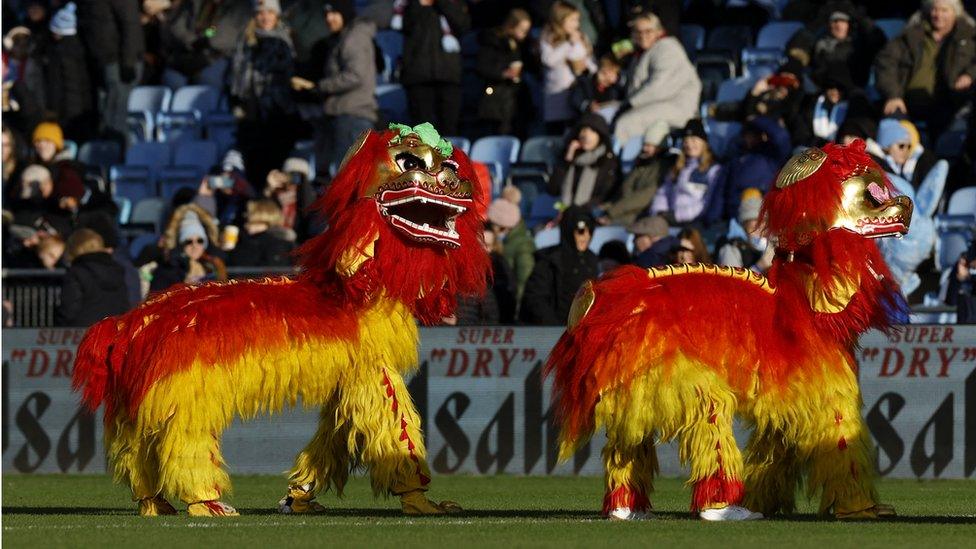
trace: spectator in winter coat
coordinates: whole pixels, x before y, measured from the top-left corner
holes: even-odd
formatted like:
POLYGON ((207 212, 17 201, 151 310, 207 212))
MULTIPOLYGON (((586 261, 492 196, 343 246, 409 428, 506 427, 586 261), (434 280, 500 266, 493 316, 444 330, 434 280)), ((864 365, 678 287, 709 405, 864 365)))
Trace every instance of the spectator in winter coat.
POLYGON ((594 220, 584 209, 573 206, 564 211, 560 222, 561 238, 560 244, 537 252, 536 264, 526 285, 520 311, 521 320, 534 325, 565 325, 574 296, 583 283, 596 277, 598 273, 598 258, 589 248, 595 226, 594 220))
POLYGON ((44 116, 44 99, 45 87, 43 70, 35 51, 36 45, 30 30, 22 26, 18 26, 7 32, 3 40, 3 93, 2 97, 3 123, 15 129, 22 134, 29 134, 44 116))
POLYGON ((656 121, 645 132, 641 151, 636 158, 635 165, 624 179, 618 198, 601 206, 606 214, 596 220, 602 225, 613 224, 628 225, 634 222, 639 214, 646 211, 657 192, 662 181, 674 162, 673 156, 668 153, 668 149, 664 142, 669 129, 664 121, 656 121))
POLYGON ((722 208, 723 192, 721 174, 721 165, 716 162, 709 146, 704 128, 700 120, 692 119, 687 124, 684 130, 682 151, 670 172, 654 197, 650 210, 652 214, 662 215, 674 225, 687 225, 691 224, 708 225, 717 220, 722 208))
POLYGON ((173 9, 163 33, 163 50, 169 53, 168 66, 163 75, 163 83, 173 89, 190 84, 210 85, 222 90, 225 86, 229 65, 242 33, 253 16, 252 2, 246 0, 181 0, 173 9))
POLYGON ((306 159, 293 157, 287 159, 280 170, 274 170, 267 175, 267 185, 264 190, 264 196, 273 200, 281 207, 283 219, 282 226, 293 231, 300 242, 315 234, 319 233, 325 228, 320 226, 321 220, 308 210, 319 194, 313 185, 309 163, 306 159))
MULTIPOLYGON (((862 13, 864 10, 848 0, 832 0, 816 6, 816 12, 806 28, 800 31, 790 40, 791 45, 797 43, 803 34, 803 43, 809 43, 809 65, 814 73, 821 73, 829 66, 840 64, 846 66, 858 87, 867 86, 871 65, 877 53, 887 40, 884 32, 875 25, 872 20, 862 13)), ((796 50, 790 50, 790 55, 797 55, 796 50)))
POLYGON ((176 208, 161 239, 160 255, 140 268, 143 279, 149 282, 147 290, 154 292, 164 290, 176 284, 196 284, 208 281, 227 281, 227 273, 223 261, 215 255, 216 249, 211 247, 211 242, 216 246, 218 232, 216 224, 206 211, 194 204, 187 204, 176 208))
POLYGON ((500 250, 508 270, 514 278, 514 285, 515 304, 521 303, 526 283, 533 270, 535 263, 534 255, 536 251, 535 244, 522 219, 519 207, 504 198, 498 198, 491 203, 488 210, 488 216, 489 226, 494 235, 495 247, 500 250))
POLYGON ((856 87, 845 64, 836 64, 829 67, 818 79, 821 84, 822 92, 818 94, 811 94, 807 96, 801 108, 800 115, 789 125, 793 146, 821 146, 826 143, 839 140, 838 131, 848 117, 871 116, 873 110, 864 92, 856 87))
POLYGON ((634 264, 643 268, 661 266, 669 263, 671 250, 681 243, 677 238, 669 234, 669 224, 663 216, 650 216, 641 219, 628 227, 628 231, 635 236, 634 245, 634 264))
POLYGON ((314 94, 322 100, 325 118, 316 121, 316 153, 318 173, 330 174, 330 166, 338 166, 348 149, 363 132, 373 127, 377 120, 378 108, 375 96, 376 78, 375 50, 373 40, 376 33, 376 24, 370 21, 355 18, 355 9, 352 0, 329 0, 324 7, 326 21, 331 33, 328 39, 327 52, 321 78, 316 83, 299 77, 292 77, 293 90, 314 94))
POLYGON ((867 150, 884 170, 890 174, 896 175, 908 181, 917 191, 923 182, 937 165, 942 173, 939 188, 943 188, 948 169, 947 163, 940 160, 921 144, 918 131, 910 121, 885 118, 879 123, 877 136, 874 143, 869 142, 867 150))
POLYGON ((524 117, 526 93, 522 81, 523 63, 522 48, 531 27, 531 20, 525 10, 517 8, 511 11, 502 26, 484 31, 480 36, 480 44, 477 61, 477 71, 484 81, 485 87, 478 108, 478 117, 482 122, 486 135, 512 134, 517 126, 521 129, 524 125, 524 117))
POLYGON ((120 232, 115 216, 98 211, 80 213, 76 221, 76 229, 86 228, 96 232, 102 239, 105 250, 124 270, 123 280, 126 287, 129 303, 133 305, 138 304, 141 300, 141 283, 138 270, 134 266, 127 247, 120 245, 120 232))
POLYGON ((51 39, 44 45, 41 55, 46 85, 44 96, 48 111, 56 114, 58 122, 68 137, 77 141, 84 141, 91 137, 97 123, 93 90, 84 49, 77 32, 76 4, 70 2, 52 16, 50 24, 51 39))
POLYGON ((292 264, 290 255, 294 247, 294 233, 282 227, 282 215, 280 207, 272 200, 265 199, 247 203, 247 220, 241 233, 237 244, 228 256, 228 265, 238 267, 286 267, 292 264))
POLYGON ((87 327, 107 317, 122 314, 131 307, 124 280, 124 270, 105 249, 102 239, 95 231, 88 229, 79 229, 72 234, 67 243, 67 253, 70 265, 65 273, 61 293, 61 302, 56 312, 56 321, 59 326, 87 327))
POLYGON ((612 149, 612 142, 606 121, 600 116, 594 113, 585 113, 578 121, 562 158, 557 164, 550 178, 548 192, 561 198, 562 203, 567 206, 574 205, 592 209, 608 201, 617 188, 619 169, 618 161, 612 149))
POLYGON ((741 105, 741 119, 746 120, 755 116, 765 116, 783 121, 789 125, 799 115, 801 103, 804 97, 802 86, 804 67, 799 61, 790 57, 775 73, 767 77, 758 79, 741 105))
POLYGON ((411 117, 414 123, 431 122, 444 135, 457 135, 461 104, 461 38, 472 26, 465 2, 461 0, 409 0, 403 14, 402 32, 404 36, 403 53, 404 62, 399 79, 406 90, 411 117))
POLYGON ((247 162, 248 180, 263 181, 269 171, 281 164, 294 144, 297 120, 293 117, 295 110, 290 82, 294 74, 295 56, 289 30, 280 19, 280 0, 259 0, 256 4, 254 17, 244 30, 232 59, 230 85, 230 95, 234 113, 238 120, 237 145, 247 162))
POLYGON ((4 207, 13 212, 15 224, 29 227, 65 238, 70 234, 72 222, 71 212, 62 205, 64 196, 78 196, 80 187, 57 185, 48 169, 42 165, 32 164, 24 169, 20 177, 20 184, 7 190, 12 193, 5 198, 4 207))
POLYGON ((694 67, 689 60, 679 40, 666 35, 657 16, 645 12, 631 21, 632 40, 636 48, 626 73, 626 87, 623 105, 616 121, 615 136, 619 142, 624 143, 634 136, 641 135, 652 122, 663 119, 671 128, 680 128, 698 112, 701 89, 701 83, 694 67))
POLYGON ((919 12, 913 15, 900 35, 888 43, 877 56, 875 64, 876 86, 885 101, 883 114, 891 115, 899 111, 916 121, 926 121, 930 135, 939 136, 963 104, 970 99, 976 74, 976 27, 959 0, 925 0, 919 12))
POLYGON ((577 77, 591 71, 595 71, 592 46, 585 34, 580 29, 580 10, 564 0, 556 0, 552 5, 548 21, 542 33, 540 41, 544 86, 543 118, 547 126, 547 133, 551 135, 561 135, 577 113, 570 101, 571 88, 577 77))
POLYGON ((746 122, 742 132, 742 151, 724 165, 722 186, 725 196, 722 219, 731 219, 737 214, 741 195, 745 189, 756 188, 764 193, 768 191, 774 178, 792 151, 789 132, 778 122, 768 117, 758 116, 746 122))
POLYGON ((77 0, 79 33, 90 55, 95 59, 105 93, 104 103, 101 112, 105 132, 118 138, 124 138, 127 134, 127 104, 129 93, 140 82, 142 70, 142 57, 145 50, 144 34, 140 22, 139 3, 131 0, 77 0))
POLYGON ((593 74, 585 73, 577 78, 570 93, 570 102, 578 113, 594 112, 607 115, 611 118, 619 107, 619 103, 622 98, 622 90, 619 85, 621 67, 619 62, 611 55, 606 55, 600 58, 597 71, 593 74))
POLYGON ((757 189, 748 189, 742 194, 737 218, 729 221, 729 230, 717 246, 718 264, 735 267, 746 268, 759 272, 765 272, 771 265, 775 248, 768 245, 767 239, 763 236, 759 218, 762 202, 762 195, 757 189))

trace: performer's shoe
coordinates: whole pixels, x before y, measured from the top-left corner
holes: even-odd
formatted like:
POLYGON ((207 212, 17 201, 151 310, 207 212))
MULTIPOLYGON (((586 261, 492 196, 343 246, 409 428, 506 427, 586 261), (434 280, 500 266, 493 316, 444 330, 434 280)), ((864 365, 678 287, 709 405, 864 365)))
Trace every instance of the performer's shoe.
POLYGON ((737 521, 756 520, 764 518, 762 513, 751 511, 745 507, 730 505, 722 508, 702 510, 699 514, 700 518, 707 521, 737 521))
POLYGON ((435 503, 427 498, 423 490, 414 490, 400 494, 402 510, 404 514, 413 516, 426 515, 456 514, 460 513, 464 510, 455 502, 451 501, 443 501, 439 503, 435 503))
POLYGON ((323 513, 327 510, 324 506, 314 501, 315 497, 312 492, 312 487, 309 483, 304 485, 290 485, 286 494, 278 503, 278 509, 281 514, 314 514, 323 513))
POLYGON ((887 504, 878 503, 871 507, 859 511, 849 512, 835 513, 836 518, 840 520, 877 519, 893 517, 897 515, 894 507, 887 504))
POLYGON ((139 512, 140 516, 149 516, 176 515, 177 511, 166 499, 158 495, 153 497, 139 500, 139 512))
POLYGON ((209 517, 226 517, 239 516, 237 510, 228 504, 215 500, 204 501, 188 504, 188 516, 209 517))
POLYGON ((651 513, 644 511, 633 511, 627 507, 619 507, 612 510, 607 516, 608 520, 615 521, 636 521, 649 520, 654 518, 651 513))

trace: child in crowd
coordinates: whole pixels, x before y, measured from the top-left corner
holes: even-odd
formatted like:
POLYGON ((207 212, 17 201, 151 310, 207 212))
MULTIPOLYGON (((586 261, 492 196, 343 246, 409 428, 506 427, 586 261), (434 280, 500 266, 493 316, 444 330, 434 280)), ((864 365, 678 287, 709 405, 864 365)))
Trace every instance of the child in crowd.
POLYGON ((696 224, 709 224, 718 218, 723 194, 721 187, 721 165, 717 163, 709 146, 703 125, 700 120, 694 119, 688 122, 683 133, 682 151, 663 184, 656 194, 650 208, 652 214, 664 215, 673 224, 681 225, 696 224))
POLYGON ((587 112, 596 112, 611 121, 622 96, 622 91, 618 84, 622 67, 619 61, 611 55, 605 55, 600 58, 597 71, 593 74, 585 73, 577 78, 571 91, 570 98, 571 105, 581 114, 587 112))
POLYGON ((586 36, 580 29, 581 14, 578 8, 564 0, 556 0, 552 5, 549 20, 541 36, 541 59, 544 69, 544 102, 543 113, 549 135, 561 135, 570 121, 574 118, 575 111, 570 102, 570 90, 576 78, 585 73, 596 69, 592 56, 592 46, 586 36))

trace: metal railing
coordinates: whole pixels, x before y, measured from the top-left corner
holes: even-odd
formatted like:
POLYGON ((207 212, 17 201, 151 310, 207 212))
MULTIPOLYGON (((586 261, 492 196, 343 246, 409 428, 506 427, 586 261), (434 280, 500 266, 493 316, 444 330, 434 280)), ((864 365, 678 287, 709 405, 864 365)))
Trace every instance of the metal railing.
MULTIPOLYGON (((9 305, 13 310, 7 309, 12 326, 3 327, 38 328, 55 326, 55 312, 60 304, 61 290, 65 269, 50 270, 38 269, 2 269, 2 293, 5 310, 9 305)), ((294 267, 228 267, 228 278, 237 279, 256 278, 271 276, 294 274, 298 272, 294 267)))

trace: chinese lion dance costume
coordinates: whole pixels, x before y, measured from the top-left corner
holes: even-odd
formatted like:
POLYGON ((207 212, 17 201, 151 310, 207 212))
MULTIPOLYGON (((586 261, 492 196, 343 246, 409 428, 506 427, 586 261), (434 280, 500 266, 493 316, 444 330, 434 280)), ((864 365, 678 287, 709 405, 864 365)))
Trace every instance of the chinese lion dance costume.
POLYGON ((295 277, 187 286, 159 294, 131 312, 99 322, 89 330, 78 351, 73 381, 90 410, 105 405, 105 446, 117 480, 129 484, 141 515, 176 514, 166 496, 186 502, 190 516, 228 516, 238 512, 219 499, 232 487, 220 453, 221 434, 235 416, 248 418, 298 403, 322 408, 315 437, 296 458, 287 494, 278 504, 281 512, 322 512, 314 495, 333 487, 340 496, 352 466, 367 466, 375 494, 397 494, 406 514, 438 514, 460 510, 453 502, 434 503, 425 496, 430 480, 419 416, 402 379, 418 362, 418 332, 414 317, 429 324, 453 313, 457 296, 483 293, 490 265, 480 243, 487 199, 468 158, 439 136, 430 123, 411 128, 397 124, 382 132, 367 132, 349 152, 331 186, 315 206, 328 220, 328 229, 300 249, 302 272, 295 277))
POLYGON ((609 439, 603 451, 606 485, 603 511, 610 519, 646 519, 657 465, 654 441, 678 440, 681 461, 691 466, 692 508, 705 520, 746 520, 795 509, 795 492, 804 473, 809 497, 820 493, 820 512, 843 518, 871 518, 893 514, 893 508, 879 503, 875 488, 872 444, 862 419, 855 350, 859 334, 870 328, 886 329, 907 319, 907 306, 879 252, 874 238, 907 234, 913 207, 909 199, 895 194, 890 183, 858 141, 846 147, 831 144, 796 155, 785 165, 763 203, 765 230, 777 243, 777 255, 768 277, 738 268, 699 264, 675 265, 647 270, 625 266, 582 288, 573 304, 568 327, 551 354, 546 371, 554 377, 554 404, 560 427, 561 456, 566 459, 602 425, 609 439), (738 415, 755 429, 743 455, 733 436, 733 417, 738 415))

